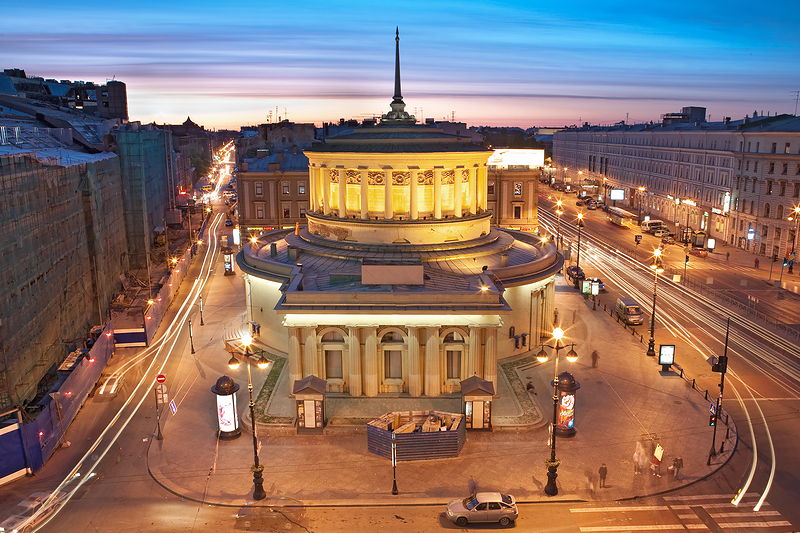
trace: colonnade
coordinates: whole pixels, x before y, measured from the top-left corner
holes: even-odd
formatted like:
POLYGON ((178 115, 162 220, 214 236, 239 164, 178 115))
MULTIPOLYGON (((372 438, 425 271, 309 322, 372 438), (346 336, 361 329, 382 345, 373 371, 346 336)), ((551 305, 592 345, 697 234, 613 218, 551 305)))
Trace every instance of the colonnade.
MULTIPOLYGON (((387 392, 387 382, 396 382, 400 389, 392 392, 406 392, 412 396, 438 396, 449 391, 443 390, 447 379, 441 327, 406 327, 402 329, 403 341, 388 345, 381 342, 377 334, 387 328, 379 327, 336 327, 343 332, 343 347, 342 360, 344 389, 351 396, 376 396, 382 392, 387 392), (397 349, 403 352, 402 380, 389 380, 384 375, 384 349, 397 349)), ((461 379, 476 375, 496 384, 497 376, 497 342, 498 328, 493 326, 464 326, 461 330, 469 330, 464 345, 461 379)), ((320 346, 317 326, 304 327, 288 327, 289 342, 288 347, 289 378, 292 382, 309 375, 325 378, 325 361, 324 346, 320 346)))
POLYGON ((486 165, 470 167, 460 166, 453 168, 435 167, 431 169, 411 168, 407 170, 357 168, 349 169, 341 167, 309 166, 311 211, 341 218, 405 220, 456 218, 482 213, 487 210, 488 173, 486 165))

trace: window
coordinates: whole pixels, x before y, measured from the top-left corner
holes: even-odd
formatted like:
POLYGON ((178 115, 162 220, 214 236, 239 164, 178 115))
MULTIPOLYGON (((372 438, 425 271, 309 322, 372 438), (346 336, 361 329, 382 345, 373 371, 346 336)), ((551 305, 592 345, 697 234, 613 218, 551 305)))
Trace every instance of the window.
POLYGON ((306 218, 306 209, 305 207, 301 207, 300 210, 300 218, 306 218))
POLYGON ((777 143, 772 143, 771 146, 771 153, 775 154, 777 150, 777 143))
POLYGON ((258 196, 262 196, 263 194, 263 183, 261 182, 255 182, 255 195, 258 196))
POLYGON ((282 194, 285 195, 289 195, 290 193, 290 186, 288 182, 283 182, 282 185, 282 194))
POLYGON ((785 181, 781 181, 780 184, 780 193, 779 191, 780 196, 785 196, 786 191, 786 187, 787 183, 785 181))
POLYGON ((449 343, 464 342, 464 338, 460 333, 456 332, 451 332, 446 335, 443 341, 445 343, 449 343))
POLYGON ((283 218, 290 218, 291 216, 290 212, 290 208, 283 208, 283 218))
POLYGON ((514 217, 516 219, 521 219, 521 206, 517 205, 515 205, 514 207, 513 205, 514 217))
POLYGON ((786 142, 788 143, 785 143, 784 153, 787 154, 791 153, 790 152, 790 143, 786 142))
POLYGON ((483 511, 487 510, 488 504, 489 503, 479 503, 475 509, 477 511, 483 511))
POLYGON ((755 151, 758 152, 760 151, 760 142, 756 142, 756 146, 755 151))
POLYGON ((782 174, 785 175, 788 173, 788 163, 783 163, 782 168, 782 174))
POLYGON ((493 182, 489 182, 488 185, 488 195, 494 195, 495 193, 495 183, 493 182))
POLYGON ((399 333, 395 331, 390 331, 382 336, 381 343, 403 343, 403 338, 399 333))
MULTIPOLYGON (((781 219, 783 219, 784 215, 784 209, 783 205, 778 205, 776 209, 776 218, 781 219)), ((779 232, 779 228, 776 228, 776 237, 780 236, 779 232)))
POLYGON ((793 197, 797 198, 800 197, 800 183, 796 183, 795 182, 794 187, 793 197))
POLYGON ((321 340, 323 343, 328 342, 344 343, 344 338, 339 332, 335 331, 329 331, 322 336, 321 340))
POLYGON ((766 218, 769 218, 770 214, 770 204, 766 203, 764 206, 763 216, 766 218))
POLYGON ((461 359, 462 351, 460 350, 446 350, 447 379, 461 379, 461 359))
POLYGON ((342 350, 329 350, 325 349, 325 363, 326 379, 343 379, 342 362, 342 350))
POLYGON ((256 209, 256 218, 259 219, 264 219, 264 207, 262 206, 257 206, 256 209))
POLYGON ((501 506, 499 502, 489 502, 488 506, 489 510, 500 510, 501 508, 501 506))
POLYGON ((767 181, 766 194, 771 195, 773 191, 773 182, 770 180, 767 181))
POLYGON ((770 162, 769 165, 768 173, 773 175, 775 167, 775 163, 774 162, 770 162))
POLYGON ((302 195, 306 194, 306 184, 302 182, 298 184, 298 194, 302 195))
POLYGON ((758 161, 755 161, 754 164, 753 171, 756 172, 758 171, 758 161))
POLYGON ((384 371, 386 379, 402 379, 402 350, 384 350, 384 371))
POLYGON ((514 195, 515 196, 521 196, 522 194, 522 183, 518 182, 515 182, 513 187, 514 195))

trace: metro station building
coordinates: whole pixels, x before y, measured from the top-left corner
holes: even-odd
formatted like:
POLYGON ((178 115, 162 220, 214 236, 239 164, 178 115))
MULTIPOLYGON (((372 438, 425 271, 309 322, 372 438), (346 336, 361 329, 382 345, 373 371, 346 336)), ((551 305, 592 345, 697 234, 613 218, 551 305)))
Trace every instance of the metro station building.
POLYGON ((316 144, 305 152, 309 162, 309 207, 306 226, 272 232, 244 245, 237 259, 246 280, 248 317, 261 325, 260 342, 288 355, 289 380, 315 375, 326 380, 328 391, 353 396, 399 395, 436 396, 459 393, 461 380, 476 375, 496 384, 498 359, 528 349, 553 328, 554 280, 564 261, 552 243, 542 241, 537 234, 493 228, 488 203, 487 161, 492 152, 466 138, 448 134, 433 126, 419 124, 406 112, 400 91, 399 53, 392 107, 377 126, 359 128, 316 144))

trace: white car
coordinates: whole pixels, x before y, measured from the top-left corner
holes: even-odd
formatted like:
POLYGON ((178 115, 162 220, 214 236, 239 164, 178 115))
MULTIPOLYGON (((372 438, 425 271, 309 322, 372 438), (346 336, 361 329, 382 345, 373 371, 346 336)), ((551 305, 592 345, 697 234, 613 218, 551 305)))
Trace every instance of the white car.
POLYGON ((465 527, 468 523, 489 522, 496 522, 503 526, 508 526, 515 522, 518 517, 518 510, 513 496, 496 492, 479 492, 466 498, 453 500, 447 505, 446 512, 447 518, 460 527, 465 527))

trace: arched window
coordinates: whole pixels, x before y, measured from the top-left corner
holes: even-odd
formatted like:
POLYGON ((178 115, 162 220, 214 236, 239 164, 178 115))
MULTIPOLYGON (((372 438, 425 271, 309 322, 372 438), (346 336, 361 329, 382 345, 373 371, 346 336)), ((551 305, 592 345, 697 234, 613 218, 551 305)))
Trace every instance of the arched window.
POLYGON ((399 333, 395 331, 389 331, 382 336, 381 343, 403 343, 403 338, 399 333))
POLYGON ((763 215, 765 218, 769 218, 770 214, 770 204, 766 203, 764 206, 763 215))
POLYGON ((464 342, 464 338, 463 337, 460 333, 456 332, 450 332, 444 337, 443 342, 445 343, 464 342))
POLYGON ((777 205, 777 210, 776 217, 779 219, 783 219, 784 217, 784 209, 783 205, 779 205, 778 207, 777 205))
POLYGON ((345 338, 341 331, 335 330, 329 330, 322 335, 320 339, 322 347, 322 352, 325 368, 325 374, 324 378, 328 380, 342 380, 344 376, 343 367, 343 356, 345 348, 345 338))
POLYGON ((403 367, 402 362, 404 337, 399 331, 391 330, 384 333, 381 337, 382 350, 384 361, 384 379, 402 380, 403 376, 403 367))
POLYGON ((343 336, 337 331, 329 331, 322 336, 321 340, 324 344, 324 342, 335 342, 339 343, 344 342, 343 336))
POLYGON ((442 342, 445 361, 446 375, 446 380, 458 380, 462 379, 463 371, 463 362, 465 354, 465 337, 461 332, 455 331, 449 331, 443 338, 442 342))

